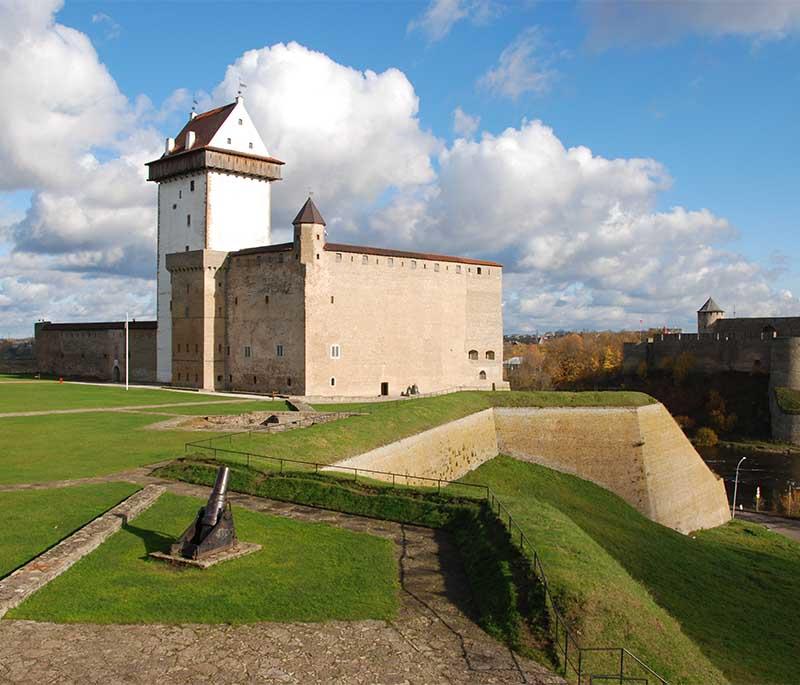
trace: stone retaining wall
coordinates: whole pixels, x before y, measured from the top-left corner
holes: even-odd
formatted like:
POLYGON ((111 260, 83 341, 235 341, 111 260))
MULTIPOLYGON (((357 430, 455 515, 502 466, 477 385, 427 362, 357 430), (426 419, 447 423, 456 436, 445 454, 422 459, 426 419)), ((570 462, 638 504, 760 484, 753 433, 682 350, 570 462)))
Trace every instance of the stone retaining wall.
POLYGON ((338 466, 367 469, 451 480, 455 480, 497 455, 498 449, 493 410, 487 409, 449 423, 339 462, 338 466))
POLYGON ((723 481, 711 472, 663 405, 655 404, 636 408, 499 408, 486 410, 338 463, 343 466, 455 480, 500 453, 574 475, 592 481, 618 495, 650 519, 684 533, 717 526, 729 520, 729 510, 723 481))
POLYGON ((71 567, 75 563, 98 547, 114 533, 121 529, 122 525, 133 519, 154 503, 166 489, 160 486, 150 485, 136 493, 104 514, 95 519, 53 547, 14 572, 0 582, 0 619, 11 609, 22 603, 25 599, 71 567))

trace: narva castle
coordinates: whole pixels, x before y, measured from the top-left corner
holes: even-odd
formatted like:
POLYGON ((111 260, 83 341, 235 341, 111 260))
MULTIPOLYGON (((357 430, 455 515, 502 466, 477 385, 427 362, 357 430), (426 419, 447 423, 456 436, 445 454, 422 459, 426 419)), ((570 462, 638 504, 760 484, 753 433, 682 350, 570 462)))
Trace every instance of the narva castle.
MULTIPOLYGON (((131 381, 170 383, 182 387, 320 396, 398 395, 411 389, 424 393, 464 388, 506 388, 502 378, 502 265, 489 261, 328 242, 325 220, 309 196, 293 221, 293 242, 271 245, 271 185, 280 179, 283 163, 269 154, 240 97, 230 105, 192 116, 175 139, 167 139, 163 157, 148 164, 150 181, 158 182, 157 321, 138 321, 130 325, 129 372, 131 381)), ((125 373, 124 324, 119 322, 78 324, 44 322, 36 325, 36 348, 40 372, 58 375, 122 381, 125 373)))

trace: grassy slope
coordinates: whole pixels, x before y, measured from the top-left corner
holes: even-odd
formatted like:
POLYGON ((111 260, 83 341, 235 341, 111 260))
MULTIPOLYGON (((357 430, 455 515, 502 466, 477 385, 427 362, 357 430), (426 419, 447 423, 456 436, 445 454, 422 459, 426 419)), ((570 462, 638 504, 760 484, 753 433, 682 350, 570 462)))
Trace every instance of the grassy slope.
POLYGON ((132 406, 177 403, 208 402, 214 400, 213 396, 190 392, 182 392, 159 389, 132 388, 127 391, 122 387, 73 384, 69 383, 60 384, 56 382, 34 382, 30 383, 12 383, 0 384, 0 413, 13 412, 132 406))
POLYGON ((637 406, 654 401, 646 395, 634 392, 591 392, 579 393, 557 392, 461 392, 437 397, 374 403, 318 404, 315 408, 321 410, 356 411, 368 414, 296 431, 267 435, 255 435, 250 438, 235 438, 230 448, 272 456, 311 460, 328 463, 369 450, 493 406, 637 406))
POLYGON ((775 389, 777 401, 780 407, 785 413, 794 414, 800 414, 800 390, 795 390, 788 388, 782 387, 775 389))
POLYGON ((139 488, 132 484, 120 482, 49 490, 36 490, 0 493, 0 577, 4 576, 57 543, 88 522, 135 492, 139 488))
POLYGON ((721 682, 716 668, 734 683, 797 683, 796 654, 800 652, 800 545, 760 527, 739 522, 687 537, 649 521, 616 496, 588 482, 535 465, 500 456, 469 475, 466 480, 490 484, 519 521, 541 553, 550 578, 588 644, 624 642, 673 682, 683 682, 679 676, 693 676, 685 682, 706 683, 721 682))
POLYGON ((148 558, 146 552, 166 549, 197 512, 201 500, 165 494, 156 504, 92 553, 8 615, 8 617, 65 622, 92 622, 107 623, 172 622, 245 623, 261 621, 301 621, 391 619, 396 614, 398 581, 391 541, 322 524, 300 522, 234 508, 238 537, 264 546, 258 552, 205 570, 179 569, 148 558))
MULTIPOLYGON (((163 412, 174 414, 207 415, 226 415, 257 411, 270 412, 291 410, 286 402, 281 400, 257 400, 249 402, 233 402, 229 401, 216 404, 211 404, 194 407, 173 407, 164 409, 163 412)), ((214 398, 206 396, 207 400, 214 398)))

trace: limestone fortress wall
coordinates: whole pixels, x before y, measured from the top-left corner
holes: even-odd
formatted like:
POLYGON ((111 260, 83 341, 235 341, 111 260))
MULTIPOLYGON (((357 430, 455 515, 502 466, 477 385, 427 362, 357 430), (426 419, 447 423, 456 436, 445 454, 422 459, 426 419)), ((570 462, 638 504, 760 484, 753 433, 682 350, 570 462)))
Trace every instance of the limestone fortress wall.
POLYGON ((497 408, 483 411, 340 462, 340 466, 414 474, 451 480, 459 478, 499 453, 538 464, 592 481, 616 494, 650 519, 684 533, 717 526, 729 520, 729 509, 723 481, 711 472, 664 406, 655 404, 636 408, 497 408))

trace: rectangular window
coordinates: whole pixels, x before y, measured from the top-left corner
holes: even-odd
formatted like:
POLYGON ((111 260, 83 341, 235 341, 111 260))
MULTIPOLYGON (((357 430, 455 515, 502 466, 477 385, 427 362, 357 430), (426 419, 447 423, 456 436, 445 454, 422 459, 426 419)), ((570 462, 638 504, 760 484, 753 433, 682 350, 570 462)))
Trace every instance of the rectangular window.
POLYGON ((333 377, 331 377, 330 382, 331 386, 335 386, 335 378, 333 377))
POLYGON ((190 182, 190 191, 193 192, 195 191, 195 182, 196 181, 192 180, 190 182))
POLYGON ((245 346, 244 349, 244 356, 247 358, 251 357, 251 350, 250 346, 245 346))
POLYGON ((366 255, 362 255, 362 264, 367 264, 368 262, 368 256, 366 255))
POLYGON ((265 295, 265 304, 269 304, 270 299, 269 296, 270 295, 265 295))
POLYGON ((481 267, 477 267, 477 274, 480 275, 481 275, 482 271, 482 269, 481 267))
POLYGON ((456 273, 461 273, 461 265, 456 265, 456 273))
POLYGON ((416 270, 417 264, 415 260, 411 260, 411 268, 416 270))
POLYGON ((287 380, 287 386, 291 387, 292 383, 292 381, 290 377, 288 377, 287 380))
POLYGON ((335 261, 337 262, 341 262, 342 260, 342 254, 340 253, 336 253, 335 261))
POLYGON ((227 346, 226 349, 226 355, 229 356, 230 354, 230 346, 227 346))
POLYGON ((240 117, 238 120, 238 125, 243 125, 243 121, 240 117))
POLYGON ((388 257, 387 260, 388 266, 391 267, 394 265, 394 262, 392 257, 388 257))
POLYGON ((330 303, 333 304, 334 304, 335 299, 334 296, 331 296, 330 299, 330 303))
POLYGON ((217 375, 217 377, 216 377, 218 382, 222 382, 222 375, 217 375))
POLYGON ((182 190, 179 190, 179 194, 178 198, 181 199, 182 197, 182 190))
POLYGON ((218 352, 221 353, 222 353, 222 345, 220 344, 218 344, 218 352))
POLYGON ((187 226, 191 226, 191 215, 189 214, 187 214, 186 219, 186 224, 187 226))
POLYGON ((341 356, 341 350, 339 344, 335 344, 330 346, 330 355, 332 359, 339 359, 341 356))
POLYGON ((284 355, 284 348, 282 344, 280 344, 276 346, 276 353, 277 357, 283 357, 284 355))
POLYGON ((249 142, 249 149, 253 149, 253 147, 254 147, 252 142, 249 142))
POLYGON ((231 145, 231 139, 229 136, 227 139, 227 144, 231 145))
POLYGON ((257 377, 255 376, 253 376, 253 383, 254 385, 257 384, 257 377))
POLYGON ((440 270, 440 265, 437 263, 435 263, 434 266, 434 271, 437 272, 440 270))

